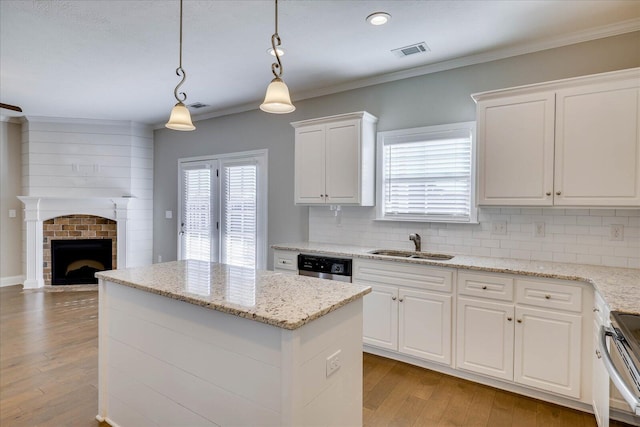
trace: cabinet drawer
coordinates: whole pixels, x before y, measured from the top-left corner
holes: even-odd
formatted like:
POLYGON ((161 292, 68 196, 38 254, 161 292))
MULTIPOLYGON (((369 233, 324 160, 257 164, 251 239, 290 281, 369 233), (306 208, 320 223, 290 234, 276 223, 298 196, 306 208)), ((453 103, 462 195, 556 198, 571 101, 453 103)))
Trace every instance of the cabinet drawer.
POLYGON ((458 294, 464 295, 495 299, 505 301, 513 301, 513 278, 505 275, 496 275, 465 272, 462 271, 458 273, 458 294))
POLYGON ((516 283, 516 303, 577 312, 582 312, 582 288, 575 285, 522 279, 518 279, 516 283))
POLYGON ((436 268, 427 266, 397 262, 377 261, 354 259, 353 266, 353 280, 371 283, 391 284, 399 286, 407 286, 422 289, 426 289, 447 292, 452 292, 453 277, 454 271, 443 268, 436 268))
POLYGON ((298 252, 284 251, 274 251, 274 270, 284 270, 297 271, 298 269, 297 264, 298 252))

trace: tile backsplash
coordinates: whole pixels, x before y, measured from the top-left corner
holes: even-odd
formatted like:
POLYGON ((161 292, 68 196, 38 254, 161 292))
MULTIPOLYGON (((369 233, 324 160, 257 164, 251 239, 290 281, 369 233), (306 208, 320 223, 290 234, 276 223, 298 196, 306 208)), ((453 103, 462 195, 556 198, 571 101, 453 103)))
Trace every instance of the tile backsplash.
POLYGON ((479 208, 479 224, 453 224, 377 221, 375 208, 353 207, 343 207, 338 211, 325 207, 309 207, 309 242, 345 244, 383 248, 414 249, 413 242, 408 240, 409 233, 419 233, 422 238, 422 250, 428 252, 442 252, 456 254, 612 266, 619 267, 640 268, 640 209, 569 209, 547 208, 479 208), (615 237, 616 232, 623 232, 615 237))

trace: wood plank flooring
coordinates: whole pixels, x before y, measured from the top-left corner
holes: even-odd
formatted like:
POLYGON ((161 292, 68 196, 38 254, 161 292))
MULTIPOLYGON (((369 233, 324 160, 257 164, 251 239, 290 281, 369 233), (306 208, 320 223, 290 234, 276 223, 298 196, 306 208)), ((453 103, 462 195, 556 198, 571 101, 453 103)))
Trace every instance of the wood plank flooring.
MULTIPOLYGON (((21 286, 0 287, 0 427, 68 426, 89 427, 106 427, 107 423, 100 423, 95 420, 97 409, 97 349, 97 291, 65 292, 22 291, 21 286)), ((364 374, 363 417, 365 426, 439 426, 500 427, 505 426, 530 427, 592 427, 596 425, 592 415, 546 403, 377 356, 364 354, 364 374)), ((612 423, 612 427, 625 426, 620 423, 612 423)))

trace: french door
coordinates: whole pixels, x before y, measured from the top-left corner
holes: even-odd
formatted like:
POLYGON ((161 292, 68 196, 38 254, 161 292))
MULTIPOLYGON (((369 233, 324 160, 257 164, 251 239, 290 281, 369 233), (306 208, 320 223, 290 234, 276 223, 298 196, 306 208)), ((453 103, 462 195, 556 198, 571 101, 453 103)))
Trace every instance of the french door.
POLYGON ((206 158, 184 159, 180 161, 179 223, 178 258, 219 262, 237 266, 266 269, 266 238, 267 154, 266 150, 252 152, 206 158))

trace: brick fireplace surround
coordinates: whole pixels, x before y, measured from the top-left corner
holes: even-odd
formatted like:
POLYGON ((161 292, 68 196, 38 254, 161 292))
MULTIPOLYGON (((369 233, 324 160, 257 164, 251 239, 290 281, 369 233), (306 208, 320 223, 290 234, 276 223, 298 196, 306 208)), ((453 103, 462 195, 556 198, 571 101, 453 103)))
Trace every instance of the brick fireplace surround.
POLYGON ((50 219, 43 222, 43 277, 45 286, 51 286, 52 282, 51 245, 51 240, 70 240, 93 239, 112 239, 112 269, 117 269, 117 225, 116 221, 97 216, 89 215, 67 215, 50 219))

